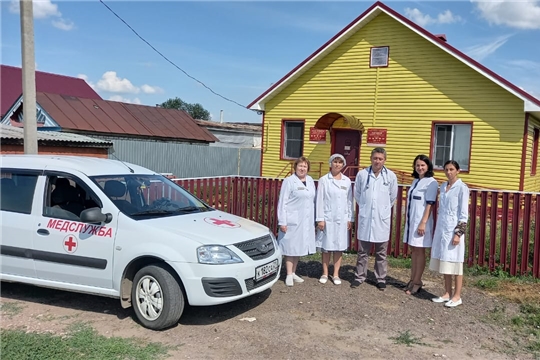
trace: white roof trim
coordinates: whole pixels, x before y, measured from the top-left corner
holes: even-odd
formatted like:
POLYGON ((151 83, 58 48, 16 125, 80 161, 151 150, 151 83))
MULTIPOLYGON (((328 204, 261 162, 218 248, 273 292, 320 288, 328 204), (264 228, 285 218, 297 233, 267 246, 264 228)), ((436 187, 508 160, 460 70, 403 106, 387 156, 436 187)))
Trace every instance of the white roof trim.
POLYGON ((525 102, 525 111, 538 111, 536 110, 527 110, 528 104, 538 110, 538 105, 534 104, 525 96, 469 61, 442 44, 442 43, 430 37, 419 31, 406 22, 390 13, 379 5, 377 5, 368 13, 355 24, 352 26, 304 64, 286 78, 277 86, 252 105, 249 109, 265 111, 265 104, 285 87, 298 78, 302 74, 310 68, 323 57, 333 50, 353 33, 357 32, 361 28, 382 12, 389 16, 398 22, 454 57, 455 58, 511 93, 525 102))
MULTIPOLYGON (((23 98, 22 94, 19 98, 4 116, 0 121, 0 125, 11 125, 11 118, 14 113, 23 105, 23 98)), ((46 120, 43 124, 44 127, 60 127, 58 123, 53 119, 36 101, 36 109, 37 113, 41 112, 45 117, 46 120)), ((23 116, 24 119, 24 113, 23 116)))

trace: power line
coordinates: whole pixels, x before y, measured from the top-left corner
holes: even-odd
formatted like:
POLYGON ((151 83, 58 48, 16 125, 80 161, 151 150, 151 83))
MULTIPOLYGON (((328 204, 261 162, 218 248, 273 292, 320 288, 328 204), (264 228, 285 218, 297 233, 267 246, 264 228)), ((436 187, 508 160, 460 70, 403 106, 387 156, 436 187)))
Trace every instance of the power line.
POLYGON ((188 77, 197 82, 207 89, 215 95, 225 100, 235 104, 247 110, 247 107, 216 92, 208 86, 201 81, 192 76, 185 71, 168 58, 162 53, 158 50, 144 38, 131 26, 102 0, 99 0, 105 7, 121 21, 141 40, 145 43, 164 59, 183 73, 188 77))

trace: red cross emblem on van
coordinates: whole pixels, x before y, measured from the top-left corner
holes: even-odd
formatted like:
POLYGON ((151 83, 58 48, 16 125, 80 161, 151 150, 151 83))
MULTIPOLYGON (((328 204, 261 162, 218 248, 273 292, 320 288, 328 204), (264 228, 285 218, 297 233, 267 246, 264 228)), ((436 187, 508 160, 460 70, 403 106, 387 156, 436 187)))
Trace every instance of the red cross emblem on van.
POLYGON ((233 221, 219 218, 204 218, 204 221, 212 225, 213 225, 224 228, 237 228, 241 225, 233 221))
POLYGON ((78 245, 78 238, 73 235, 69 235, 65 237, 63 241, 63 245, 66 252, 70 253, 74 253, 77 249, 78 245))

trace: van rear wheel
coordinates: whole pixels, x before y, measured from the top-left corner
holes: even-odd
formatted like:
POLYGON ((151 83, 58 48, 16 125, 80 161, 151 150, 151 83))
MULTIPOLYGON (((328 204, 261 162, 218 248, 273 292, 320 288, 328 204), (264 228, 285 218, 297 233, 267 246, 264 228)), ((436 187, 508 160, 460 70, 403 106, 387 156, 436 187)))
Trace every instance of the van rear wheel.
POLYGON ((181 317, 184 307, 184 296, 181 288, 175 277, 162 264, 154 264, 145 267, 139 270, 134 277, 131 297, 134 310, 138 319, 145 327, 155 330, 161 330, 167 328, 176 324, 181 317))

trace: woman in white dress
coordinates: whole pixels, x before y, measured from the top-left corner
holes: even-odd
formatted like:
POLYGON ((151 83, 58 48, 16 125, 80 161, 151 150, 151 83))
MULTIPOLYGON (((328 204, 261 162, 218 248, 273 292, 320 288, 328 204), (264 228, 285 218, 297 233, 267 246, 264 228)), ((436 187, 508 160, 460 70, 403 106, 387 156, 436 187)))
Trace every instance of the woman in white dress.
POLYGON ((410 280, 405 289, 406 293, 410 295, 418 293, 422 287, 422 276, 425 268, 426 260, 426 256, 425 249, 432 246, 434 223, 433 225, 432 207, 435 203, 437 199, 438 185, 437 181, 433 178, 433 165, 428 156, 422 155, 417 155, 413 162, 413 171, 412 176, 415 178, 410 187, 408 193, 407 209, 403 242, 407 244, 411 250, 411 259, 412 263, 410 280))
POLYGON ((316 213, 316 220, 321 242, 322 254, 322 261, 323 273, 319 280, 320 283, 326 283, 328 279, 328 270, 330 259, 330 252, 333 252, 333 257, 334 267, 332 280, 335 285, 341 285, 341 280, 339 276, 339 271, 341 266, 342 252, 347 249, 348 243, 348 233, 351 228, 353 216, 353 199, 351 181, 348 177, 342 174, 341 171, 346 164, 345 158, 340 154, 334 154, 329 159, 330 172, 319 179, 317 190, 316 213))
POLYGON ((293 286, 295 282, 300 283, 305 281, 295 273, 299 258, 298 257, 316 253, 315 238, 315 217, 314 213, 316 190, 312 177, 307 174, 309 170, 310 164, 309 160, 304 157, 300 157, 294 163, 294 174, 284 179, 281 187, 277 212, 279 230, 278 235, 278 242, 282 252, 285 257, 285 261, 287 274, 285 282, 287 286, 293 286))
POLYGON ((441 185, 437 220, 431 254, 430 270, 437 271, 444 275, 445 294, 431 300, 438 303, 445 303, 445 307, 455 307, 462 304, 461 294, 463 279, 463 267, 465 247, 465 233, 469 215, 469 188, 457 177, 460 169, 458 162, 449 159, 444 166, 445 174, 448 180, 441 185), (452 279, 455 275, 455 282, 454 292, 452 294, 452 279))

